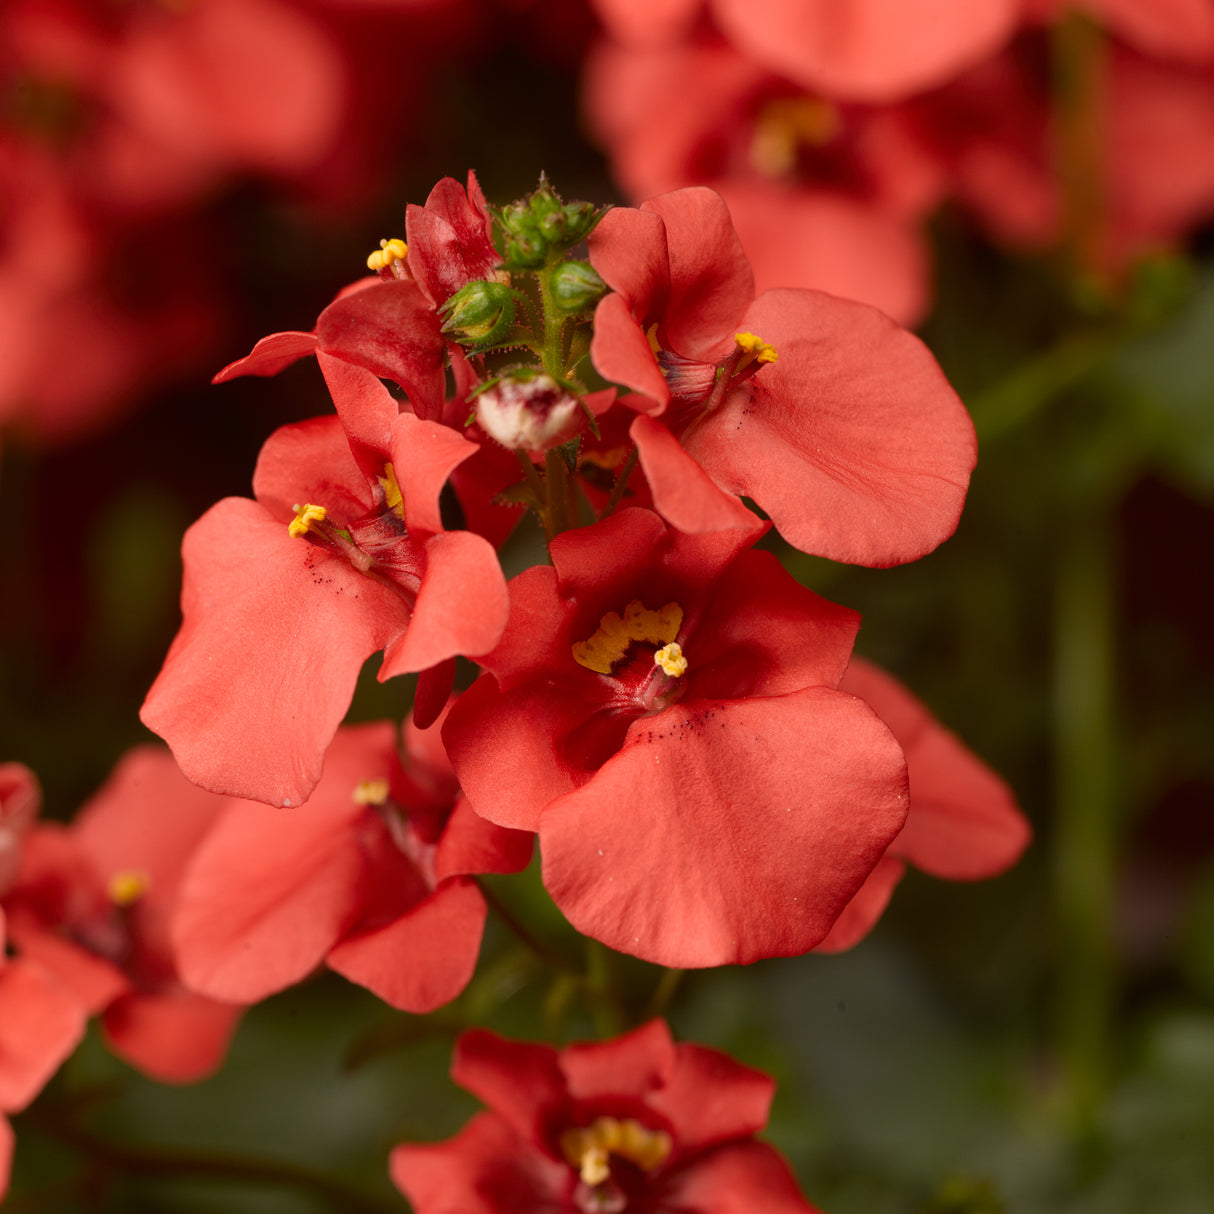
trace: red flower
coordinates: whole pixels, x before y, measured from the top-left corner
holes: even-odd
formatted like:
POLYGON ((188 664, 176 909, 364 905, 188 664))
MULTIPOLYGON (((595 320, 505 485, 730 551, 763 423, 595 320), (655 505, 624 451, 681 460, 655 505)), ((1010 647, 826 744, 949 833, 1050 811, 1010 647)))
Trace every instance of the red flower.
POLYGON ((221 801, 186 781, 165 750, 149 746, 130 751, 101 790, 84 807, 69 828, 54 823, 36 827, 24 836, 18 880, 3 898, 10 936, 23 959, 54 975, 82 1013, 101 1013, 104 1034, 113 1051, 161 1082, 189 1082, 205 1076, 220 1064, 241 1009, 188 993, 180 984, 167 933, 180 877, 189 856, 213 822, 221 801))
POLYGON ((438 495, 451 470, 476 451, 476 445, 440 425, 403 413, 375 375, 337 360, 323 362, 342 420, 325 416, 282 428, 265 444, 254 475, 255 500, 229 498, 215 505, 184 537, 183 624, 140 713, 145 724, 168 740, 187 777, 214 791, 289 806, 304 802, 320 777, 323 755, 349 704, 364 659, 382 648, 381 681, 406 671, 448 670, 456 654, 478 656, 496 644, 507 615, 506 585, 491 544, 470 532, 442 530, 438 495))
POLYGON ((476 1029, 458 1039, 451 1077, 490 1106, 453 1139, 441 1143, 400 1145, 391 1153, 391 1176, 419 1214, 518 1214, 521 1210, 573 1214, 607 1211, 647 1214, 676 1210, 683 1214, 722 1214, 726 1211, 762 1211, 766 1214, 815 1214, 815 1208, 801 1196, 788 1166, 775 1150, 753 1138, 766 1124, 774 1086, 772 1079, 714 1050, 693 1044, 674 1045, 665 1023, 656 1020, 624 1036, 605 1042, 574 1044, 560 1051, 546 1045, 510 1041, 476 1029))
POLYGON ((1042 21, 1056 20, 1072 9, 1086 9, 1089 14, 1147 55, 1178 59, 1198 63, 1214 60, 1214 11, 1207 0, 1100 0, 1020 0, 1027 16, 1042 21))
MULTIPOLYGON (((1017 16, 1017 0, 922 0, 911 6, 903 0, 709 0, 710 11, 731 42, 753 59, 817 92, 840 98, 886 101, 935 85, 996 50, 1012 32, 1017 16)), ((595 0, 595 6, 614 35, 621 40, 652 43, 685 34, 702 1, 692 0, 595 0)))
POLYGON ((964 747, 957 737, 942 726, 909 691, 888 674, 861 659, 853 658, 839 688, 866 701, 889 727, 906 755, 911 802, 905 825, 817 949, 828 953, 850 948, 869 932, 884 910, 908 862, 931 875, 952 880, 980 880, 998 875, 1015 863, 1031 839, 1031 830, 1006 783, 964 747))
POLYGON ((491 826, 472 813, 459 793, 436 731, 406 730, 407 767, 397 758, 397 730, 387 722, 341 729, 328 752, 323 778, 307 804, 287 811, 245 801, 231 802, 190 864, 179 898, 173 933, 183 977, 190 988, 224 999, 253 1002, 307 976, 321 961, 398 1008, 426 1013, 456 997, 474 972, 486 911, 484 899, 468 873, 521 870, 530 858, 532 836, 491 826))
POLYGON ((608 213, 590 237, 591 262, 613 289, 597 306, 591 356, 601 374, 650 398, 652 412, 639 416, 630 428, 658 510, 681 530, 695 532, 743 524, 746 515, 736 495, 751 496, 790 542, 807 552, 862 564, 888 565, 919 558, 949 536, 956 526, 976 454, 974 427, 923 343, 874 310, 808 290, 772 290, 754 299, 752 274, 722 199, 709 189, 692 188, 651 199, 639 210, 620 208, 608 213))
POLYGON ((587 109, 597 135, 611 157, 613 174, 636 200, 688 185, 707 184, 724 196, 761 290, 783 286, 810 287, 872 304, 906 325, 921 319, 928 301, 927 249, 919 226, 939 196, 943 175, 897 107, 837 103, 774 74, 723 42, 701 38, 668 46, 646 47, 601 43, 588 62, 585 80, 587 109))
POLYGON ((757 533, 736 531, 689 537, 668 529, 649 511, 629 509, 593 527, 564 533, 551 544, 553 566, 530 568, 511 582, 511 616, 500 646, 481 660, 488 671, 453 707, 443 733, 457 775, 475 810, 501 825, 539 832, 545 886, 575 927, 621 951, 671 966, 708 966, 804 952, 821 940, 898 831, 906 814, 905 771, 901 750, 863 703, 835 689, 849 658, 858 618, 797 585, 768 552, 742 551, 757 533))
POLYGON ((33 1099, 82 1038, 86 1021, 86 1011, 71 991, 35 962, 6 956, 5 915, 0 908, 0 1202, 7 1191, 14 1143, 13 1132, 4 1114, 21 1110, 33 1099))

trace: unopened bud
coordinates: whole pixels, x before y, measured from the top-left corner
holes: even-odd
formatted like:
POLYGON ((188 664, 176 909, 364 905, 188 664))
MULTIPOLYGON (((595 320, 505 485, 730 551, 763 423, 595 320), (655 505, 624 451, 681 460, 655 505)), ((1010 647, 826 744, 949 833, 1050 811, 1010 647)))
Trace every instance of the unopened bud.
POLYGON ((551 284, 553 300, 561 311, 570 315, 586 310, 597 301, 606 290, 606 284, 589 263, 582 261, 566 261, 552 273, 551 284))
POLYGON ((457 332, 463 339, 481 344, 490 344, 499 334, 503 334, 513 325, 515 309, 511 288, 505 284, 478 280, 467 283, 448 299, 442 309, 445 316, 442 332, 457 332))
POLYGON ((542 452, 563 443, 573 436, 581 426, 583 416, 580 398, 560 385, 554 378, 545 373, 524 372, 503 377, 476 397, 476 419, 487 434, 508 449, 530 452, 542 452))

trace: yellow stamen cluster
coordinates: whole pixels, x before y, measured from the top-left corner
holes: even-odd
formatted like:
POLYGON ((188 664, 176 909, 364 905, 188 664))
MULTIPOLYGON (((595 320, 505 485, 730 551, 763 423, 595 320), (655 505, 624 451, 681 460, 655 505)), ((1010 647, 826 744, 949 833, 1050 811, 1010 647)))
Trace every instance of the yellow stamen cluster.
POLYGON ((622 617, 618 613, 610 612, 603 616, 595 633, 585 641, 575 642, 572 646, 573 659, 584 667, 597 673, 610 675, 615 664, 625 657, 631 642, 640 641, 662 646, 674 641, 683 620, 683 610, 677 602, 671 602, 656 611, 649 610, 637 599, 628 604, 622 617))
POLYGON ((385 502, 388 508, 393 510, 403 518, 403 499, 392 463, 386 463, 384 469, 384 475, 377 478, 379 483, 385 494, 385 502))
POLYGON ((738 347, 744 354, 749 355, 760 363, 771 363, 777 361, 778 353, 775 347, 765 342, 755 334, 748 332, 737 332, 735 336, 735 341, 738 347))
POLYGON ((327 515, 326 509, 322 506, 310 504, 303 505, 295 504, 293 508, 297 515, 288 526, 289 534, 292 538, 300 538, 308 532, 312 523, 323 521, 327 515))
POLYGON ((765 106, 757 118, 750 146, 750 161, 756 170, 770 177, 780 177, 796 168, 799 146, 823 147, 839 135, 842 125, 839 111, 833 104, 823 99, 802 97, 777 99, 765 106))
POLYGON ((620 1120, 604 1116, 596 1119, 590 1126, 566 1130, 560 1137, 560 1148, 570 1165, 579 1169, 580 1179, 591 1187, 603 1184, 610 1176, 609 1156, 613 1155, 628 1160, 647 1173, 652 1172, 666 1160, 672 1149, 671 1137, 663 1131, 650 1131, 633 1119, 620 1120))
POLYGON ((107 894, 111 902, 120 907, 129 907, 139 900, 148 890, 150 883, 150 877, 144 870, 136 869, 119 870, 111 875, 107 884, 107 894))
POLYGON ((654 661, 667 675, 673 678, 677 678, 685 674, 688 667, 688 662, 678 642, 672 642, 655 652, 654 661))
POLYGON ((379 806, 384 804, 388 799, 390 791, 390 783, 385 777, 361 782, 353 791, 352 798, 355 804, 365 806, 379 806))
POLYGON ((389 268, 397 261, 404 261, 407 255, 407 247, 406 242, 398 238, 380 240, 380 249, 372 252, 367 259, 367 267, 374 272, 389 268))

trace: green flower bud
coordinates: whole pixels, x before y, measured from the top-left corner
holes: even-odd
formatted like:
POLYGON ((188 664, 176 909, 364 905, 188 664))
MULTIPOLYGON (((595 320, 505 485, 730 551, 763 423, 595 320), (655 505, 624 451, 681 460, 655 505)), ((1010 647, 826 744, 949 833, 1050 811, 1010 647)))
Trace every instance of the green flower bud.
POLYGON ((607 289, 606 284, 588 262, 571 260, 565 262, 555 269, 551 278, 552 299, 561 312, 572 315, 589 309, 607 289))
POLYGON ((446 301, 441 310, 444 314, 443 332, 456 332, 462 340, 483 344, 491 344, 498 335, 506 332, 513 325, 515 310, 512 290, 507 284, 485 281, 472 281, 462 287, 446 301))

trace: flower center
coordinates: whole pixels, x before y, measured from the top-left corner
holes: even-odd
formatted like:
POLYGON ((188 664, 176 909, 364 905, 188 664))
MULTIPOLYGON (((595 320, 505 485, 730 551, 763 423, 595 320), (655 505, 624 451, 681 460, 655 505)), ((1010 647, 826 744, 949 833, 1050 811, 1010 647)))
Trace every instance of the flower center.
POLYGON ((797 168, 802 148, 821 149, 832 143, 841 134, 842 122, 838 108, 825 99, 804 96, 779 98, 768 102, 760 111, 756 119, 749 150, 750 161, 755 170, 768 177, 779 178, 797 168))
POLYGON ((646 1175, 661 1167, 672 1151, 671 1135, 659 1130, 649 1130, 636 1120, 605 1116, 598 1118, 588 1126, 568 1129, 560 1136, 560 1147, 568 1163, 578 1170, 579 1182, 576 1198, 579 1208, 584 1211, 621 1211, 627 1207, 627 1199, 623 1190, 612 1181, 611 1158, 627 1161, 646 1175))
MULTIPOLYGON (((675 601, 655 611, 648 610, 640 600, 632 600, 625 609, 623 616, 615 612, 609 612, 602 617, 598 629, 589 639, 572 644, 573 659, 580 665, 599 674, 612 675, 628 655, 634 644, 638 642, 660 647, 669 647, 674 642, 683 619, 683 608, 675 601)), ((683 666, 680 674, 686 670, 686 660, 682 658, 683 666)))

